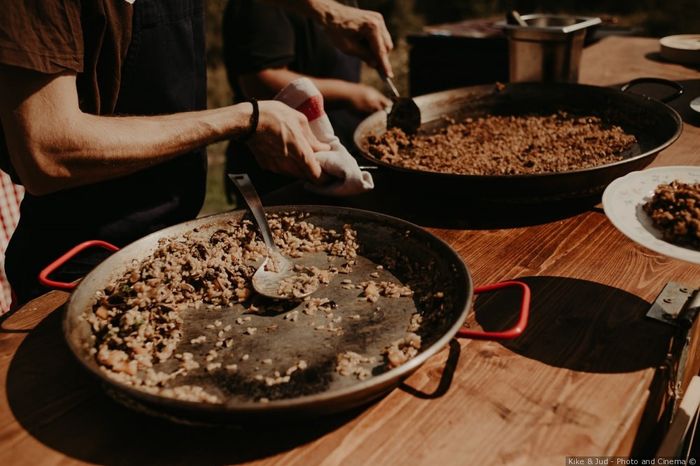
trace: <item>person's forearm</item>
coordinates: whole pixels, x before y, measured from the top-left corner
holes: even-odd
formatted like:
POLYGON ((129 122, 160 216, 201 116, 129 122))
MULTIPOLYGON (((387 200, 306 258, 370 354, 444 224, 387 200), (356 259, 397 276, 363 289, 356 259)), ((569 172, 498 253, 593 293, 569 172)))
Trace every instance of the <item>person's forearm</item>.
POLYGON ((207 144, 234 136, 245 131, 249 127, 252 106, 248 103, 219 109, 159 116, 136 116, 120 117, 98 116, 82 113, 65 87, 74 86, 74 78, 60 77, 30 98, 18 103, 12 112, 14 117, 1 115, 11 161, 21 180, 30 193, 39 195, 67 188, 123 176, 162 162, 207 144), (56 103, 47 108, 47 100, 56 103))
POLYGON ((324 27, 329 37, 338 48, 344 52, 359 57, 372 66, 376 67, 383 74, 392 77, 393 73, 388 54, 393 48, 393 42, 382 17, 379 13, 346 6, 332 0, 267 0, 295 11, 316 21, 324 27))
POLYGON ((239 79, 240 84, 247 96, 261 99, 266 98, 270 98, 275 95, 291 82, 302 77, 307 77, 315 84, 323 96, 325 101, 330 104, 339 103, 347 103, 350 99, 352 93, 356 91, 358 84, 351 82, 337 79, 321 78, 314 77, 295 72, 284 68, 270 68, 259 72, 241 76, 239 79))
POLYGON ((83 114, 73 120, 69 126, 57 131, 45 139, 38 149, 48 165, 44 169, 56 183, 47 189, 58 189, 106 180, 135 172, 214 142, 226 139, 240 132, 248 126, 252 109, 251 104, 240 104, 236 106, 218 109, 159 116, 106 117, 83 114))

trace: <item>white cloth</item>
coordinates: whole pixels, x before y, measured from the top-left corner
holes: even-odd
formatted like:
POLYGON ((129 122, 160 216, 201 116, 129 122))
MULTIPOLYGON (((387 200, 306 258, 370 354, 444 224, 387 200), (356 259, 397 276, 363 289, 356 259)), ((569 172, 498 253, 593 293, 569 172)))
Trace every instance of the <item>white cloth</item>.
POLYGON ((356 161, 341 143, 335 134, 329 119, 324 110, 323 103, 323 97, 312 81, 307 78, 299 78, 289 84, 277 94, 276 99, 305 114, 308 120, 312 131, 319 140, 332 146, 330 151, 319 152, 315 154, 324 173, 333 177, 333 181, 321 186, 314 185, 310 183, 305 184, 306 189, 319 194, 331 196, 346 196, 359 194, 374 189, 374 184, 371 174, 365 171, 361 171, 356 161))

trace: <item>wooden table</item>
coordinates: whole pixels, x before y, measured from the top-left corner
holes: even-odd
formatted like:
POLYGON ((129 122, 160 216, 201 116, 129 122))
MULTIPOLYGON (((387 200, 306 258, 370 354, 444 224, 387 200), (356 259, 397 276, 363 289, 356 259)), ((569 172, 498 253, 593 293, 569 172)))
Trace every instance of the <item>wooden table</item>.
MULTIPOLYGON (((510 343, 466 340, 454 341, 384 399, 362 410, 299 425, 241 429, 183 427, 134 413, 112 402, 72 359, 61 337, 59 308, 66 294, 55 292, 29 304, 4 323, 0 338, 0 464, 71 464, 81 462, 128 464, 256 463, 281 465, 472 464, 508 464, 565 465, 565 456, 626 454, 651 446, 656 420, 664 406, 663 385, 671 369, 665 362, 673 328, 645 318, 649 304, 670 279, 700 286, 700 267, 662 257, 632 243, 613 228, 599 208, 588 209, 571 215, 503 215, 481 222, 472 218, 441 224, 438 217, 425 222, 431 231, 451 244, 465 259, 477 285, 518 277, 529 283, 533 292, 532 319, 525 335, 510 343)), ((683 81, 690 95, 700 94, 700 72, 676 65, 664 64, 656 59, 657 40, 638 38, 609 38, 584 51, 581 82, 610 86, 640 76, 659 76, 683 81)), ((687 120, 680 140, 659 156, 654 165, 700 164, 700 123, 685 110, 689 97, 674 105, 687 120)), ((512 296, 505 294, 479 299, 471 323, 490 328, 507 322, 512 296)))

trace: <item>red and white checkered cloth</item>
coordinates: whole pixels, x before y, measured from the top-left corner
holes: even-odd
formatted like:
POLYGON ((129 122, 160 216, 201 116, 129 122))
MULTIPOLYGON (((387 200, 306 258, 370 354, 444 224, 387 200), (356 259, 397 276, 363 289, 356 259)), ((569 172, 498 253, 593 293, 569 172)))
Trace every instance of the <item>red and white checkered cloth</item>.
POLYGON ((9 310, 11 303, 11 293, 9 284, 4 269, 4 254, 11 236, 19 220, 19 206, 24 194, 23 188, 12 183, 10 177, 0 170, 0 315, 9 310))
POLYGON ((314 153, 324 173, 331 176, 332 180, 328 184, 321 186, 306 184, 306 189, 326 196, 347 196, 359 194, 374 189, 373 178, 369 172, 360 170, 357 162, 340 142, 324 109, 324 103, 322 94, 309 78, 299 78, 289 84, 277 94, 276 99, 303 113, 308 119, 310 128, 319 141, 329 144, 331 150, 314 153))

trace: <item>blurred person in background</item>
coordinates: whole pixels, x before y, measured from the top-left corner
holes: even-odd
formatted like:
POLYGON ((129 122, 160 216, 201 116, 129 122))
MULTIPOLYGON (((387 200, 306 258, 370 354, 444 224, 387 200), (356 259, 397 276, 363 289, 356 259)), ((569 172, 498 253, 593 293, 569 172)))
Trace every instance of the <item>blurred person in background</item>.
MULTIPOLYGON (((289 83, 301 77, 309 77, 324 97, 326 112, 341 143, 352 152, 353 145, 352 138, 355 128, 369 113, 386 108, 392 102, 377 89, 359 83, 361 64, 359 59, 342 52, 335 46, 328 34, 319 24, 293 11, 286 10, 265 0, 230 0, 225 11, 223 21, 223 53, 228 77, 236 102, 242 102, 249 98, 271 99, 289 83)), ((228 145, 226 156, 226 173, 248 173, 260 193, 267 193, 294 181, 290 177, 262 170, 248 146, 233 140, 228 145)), ((235 190, 231 181, 226 177, 227 193, 230 201, 235 190)), ((350 6, 357 6, 355 1, 346 2, 350 6)))

